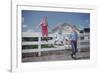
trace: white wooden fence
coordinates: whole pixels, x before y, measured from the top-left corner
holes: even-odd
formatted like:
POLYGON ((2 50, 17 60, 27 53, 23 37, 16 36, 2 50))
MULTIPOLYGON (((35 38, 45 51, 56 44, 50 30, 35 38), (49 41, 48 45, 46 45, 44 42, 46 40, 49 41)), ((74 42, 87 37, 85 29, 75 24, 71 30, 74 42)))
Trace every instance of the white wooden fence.
MULTIPOLYGON (((50 44, 54 44, 55 39, 54 41, 54 39, 50 40, 47 41, 49 42, 43 41, 41 41, 41 39, 42 35, 39 33, 35 33, 23 32, 22 38, 23 37, 38 37, 38 41, 24 41, 23 40, 22 45, 38 45, 38 48, 34 49, 29 48, 25 49, 22 50, 22 53, 29 53, 34 52, 38 52, 38 55, 41 56, 41 52, 44 51, 50 51, 59 50, 63 50, 68 48, 69 50, 71 46, 72 45, 59 46, 60 47, 48 48, 41 48, 41 45, 50 44), (66 48, 66 47, 67 47, 67 48, 66 48)), ((82 42, 89 42, 89 39, 85 40, 79 40, 78 46, 78 48, 90 47, 88 46, 90 45, 80 45, 79 43, 82 42)), ((55 38, 55 35, 51 34, 50 33, 49 37, 55 38)), ((81 35, 79 36, 83 36, 85 35, 81 35)))

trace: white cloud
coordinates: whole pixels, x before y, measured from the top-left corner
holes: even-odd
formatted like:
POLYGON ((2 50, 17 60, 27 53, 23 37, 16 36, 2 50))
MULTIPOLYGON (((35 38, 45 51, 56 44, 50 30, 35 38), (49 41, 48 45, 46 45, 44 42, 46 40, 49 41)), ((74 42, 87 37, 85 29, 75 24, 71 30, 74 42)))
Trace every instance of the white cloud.
POLYGON ((24 24, 23 23, 23 28, 27 28, 28 26, 24 24))
POLYGON ((28 27, 25 23, 24 25, 24 17, 22 17, 22 26, 23 28, 27 28, 28 27))
POLYGON ((34 30, 30 29, 29 29, 25 32, 34 32, 34 30))

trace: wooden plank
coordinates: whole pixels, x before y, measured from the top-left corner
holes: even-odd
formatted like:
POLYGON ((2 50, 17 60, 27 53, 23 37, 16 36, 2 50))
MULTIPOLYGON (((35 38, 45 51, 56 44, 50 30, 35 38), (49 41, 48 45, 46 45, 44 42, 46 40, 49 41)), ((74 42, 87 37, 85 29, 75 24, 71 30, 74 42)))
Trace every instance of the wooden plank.
MULTIPOLYGON (((40 43, 38 42, 22 42, 22 45, 38 45, 40 43)), ((54 41, 50 40, 51 41, 46 42, 48 41, 41 41, 41 45, 44 44, 54 44, 54 41)))
POLYGON ((64 50, 66 48, 44 48, 40 49, 28 49, 22 50, 22 53, 26 53, 35 52, 39 52, 42 51, 40 52, 45 51, 51 51, 60 50, 64 50))
MULTIPOLYGON (((22 35, 22 37, 42 37, 42 34, 38 32, 39 33, 35 32, 23 32, 22 35)), ((50 34, 47 36, 51 37, 55 37, 55 34, 50 34)))
POLYGON ((38 42, 22 42, 22 45, 38 45, 38 42))
MULTIPOLYGON (((55 48, 45 48, 39 49, 41 48, 37 49, 26 49, 22 50, 22 53, 25 53, 36 52, 49 51, 61 50, 65 50, 66 48, 63 46, 61 47, 57 48, 59 47, 55 48)), ((78 46, 78 48, 88 48, 90 46, 88 45, 80 45, 82 46, 78 46)), ((67 48, 67 49, 71 49, 72 48, 67 48)), ((40 53, 39 55, 41 55, 40 53)), ((70 47, 71 47, 71 46, 70 45, 70 47)))

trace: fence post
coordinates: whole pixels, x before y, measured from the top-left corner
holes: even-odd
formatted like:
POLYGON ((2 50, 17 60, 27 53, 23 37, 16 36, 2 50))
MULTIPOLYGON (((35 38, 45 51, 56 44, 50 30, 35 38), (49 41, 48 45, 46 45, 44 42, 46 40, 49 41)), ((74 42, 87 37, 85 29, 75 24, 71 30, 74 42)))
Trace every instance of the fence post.
POLYGON ((78 38, 77 46, 79 53, 81 49, 80 48, 80 43, 81 39, 80 36, 81 38, 81 33, 79 33, 78 38))
POLYGON ((39 36, 38 39, 38 50, 39 48, 38 56, 41 56, 41 36, 39 36))

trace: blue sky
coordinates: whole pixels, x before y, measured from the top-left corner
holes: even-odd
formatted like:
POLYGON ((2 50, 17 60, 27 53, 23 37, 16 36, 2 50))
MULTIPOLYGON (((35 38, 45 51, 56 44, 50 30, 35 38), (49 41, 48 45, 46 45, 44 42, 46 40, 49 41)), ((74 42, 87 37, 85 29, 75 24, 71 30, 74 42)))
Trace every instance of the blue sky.
POLYGON ((90 26, 90 14, 88 13, 81 13, 77 12, 79 13, 71 12, 52 12, 48 11, 50 12, 46 11, 38 11, 26 10, 22 10, 22 31, 27 32, 40 31, 40 26, 38 26, 44 16, 47 16, 48 25, 50 28, 50 29, 58 24, 63 23, 68 23, 74 25, 75 25, 79 28, 91 27, 90 26))

